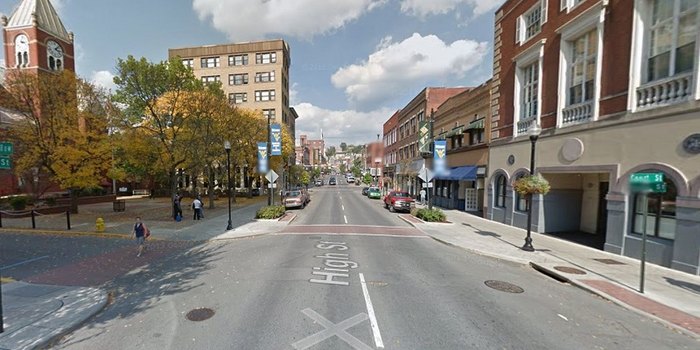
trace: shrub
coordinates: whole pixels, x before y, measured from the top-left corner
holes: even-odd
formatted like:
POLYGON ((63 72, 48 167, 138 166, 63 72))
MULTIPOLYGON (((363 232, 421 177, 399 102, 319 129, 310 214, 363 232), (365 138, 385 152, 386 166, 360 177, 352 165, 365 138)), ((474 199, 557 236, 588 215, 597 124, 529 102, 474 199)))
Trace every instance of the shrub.
POLYGON ((23 196, 19 196, 15 197, 10 198, 10 206, 15 210, 24 210, 28 204, 29 200, 27 197, 23 196))
POLYGON ((285 214, 285 206, 268 206, 262 208, 257 211, 256 215, 256 219, 275 219, 279 218, 285 214))
POLYGON ((542 177, 538 175, 529 175, 518 179, 514 183, 514 190, 521 195, 525 196, 531 194, 547 194, 550 190, 550 185, 547 180, 542 177))
POLYGON ((53 197, 48 197, 45 199, 46 205, 51 206, 55 206, 57 202, 57 201, 56 197, 55 197, 51 196, 53 197))
POLYGON ((422 220, 428 222, 446 222, 446 215, 439 209, 432 209, 422 208, 415 211, 413 215, 422 220))

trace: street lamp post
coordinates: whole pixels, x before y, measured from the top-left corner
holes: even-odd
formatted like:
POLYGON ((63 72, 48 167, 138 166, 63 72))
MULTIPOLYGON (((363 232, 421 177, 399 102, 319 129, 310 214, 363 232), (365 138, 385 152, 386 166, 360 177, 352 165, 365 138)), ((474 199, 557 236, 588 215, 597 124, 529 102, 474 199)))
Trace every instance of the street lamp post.
MULTIPOLYGON (((268 168, 270 167, 271 163, 271 116, 268 112, 267 119, 267 150, 268 164, 268 168)), ((272 206, 273 196, 272 198, 273 192, 273 185, 271 181, 269 181, 268 204, 268 206, 272 206)), ((262 174, 263 176, 266 174, 262 174)))
MULTIPOLYGON (((535 121, 528 131, 529 136, 531 143, 530 175, 534 177, 535 171, 535 163, 536 147, 536 143, 542 130, 538 123, 535 121)), ((525 251, 531 252, 535 250, 532 244, 531 231, 532 216, 533 204, 533 193, 529 194, 528 203, 527 231, 527 234, 525 239, 525 243, 521 249, 525 251)))
POLYGON ((227 177, 228 211, 228 221, 227 230, 233 230, 232 224, 231 213, 231 198, 232 194, 231 187, 230 164, 231 143, 228 140, 224 142, 224 146, 227 156, 227 177))

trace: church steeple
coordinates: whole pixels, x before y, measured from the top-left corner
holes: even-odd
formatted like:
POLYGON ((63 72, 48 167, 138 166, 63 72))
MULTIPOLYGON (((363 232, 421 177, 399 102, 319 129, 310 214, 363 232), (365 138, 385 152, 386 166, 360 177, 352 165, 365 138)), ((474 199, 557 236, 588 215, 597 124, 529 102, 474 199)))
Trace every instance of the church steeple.
POLYGON ((9 18, 3 17, 2 20, 6 62, 8 69, 23 69, 54 72, 66 69, 74 71, 74 38, 72 33, 67 31, 50 0, 22 0, 14 10, 9 18))

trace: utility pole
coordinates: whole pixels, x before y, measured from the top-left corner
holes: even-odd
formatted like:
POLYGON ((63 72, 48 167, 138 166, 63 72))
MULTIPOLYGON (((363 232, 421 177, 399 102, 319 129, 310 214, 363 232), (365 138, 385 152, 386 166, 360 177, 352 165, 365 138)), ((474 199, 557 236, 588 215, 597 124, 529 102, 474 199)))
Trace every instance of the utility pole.
MULTIPOLYGON (((270 168, 271 162, 271 116, 268 112, 267 121, 267 150, 268 164, 268 168, 270 168)), ((268 201, 268 206, 272 206, 272 200, 273 184, 270 180, 269 182, 268 201)))

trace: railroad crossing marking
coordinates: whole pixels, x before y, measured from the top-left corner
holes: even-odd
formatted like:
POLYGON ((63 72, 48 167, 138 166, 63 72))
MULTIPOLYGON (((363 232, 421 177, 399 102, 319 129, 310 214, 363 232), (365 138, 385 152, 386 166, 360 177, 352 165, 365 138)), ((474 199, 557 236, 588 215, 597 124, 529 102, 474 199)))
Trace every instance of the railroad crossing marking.
POLYGON ((346 332, 346 330, 369 319, 368 314, 361 313, 345 320, 337 324, 333 323, 310 308, 300 311, 325 328, 324 330, 312 335, 292 344, 293 348, 303 350, 322 342, 327 339, 336 336, 344 341, 355 349, 372 350, 372 348, 368 346, 353 336, 346 332))

